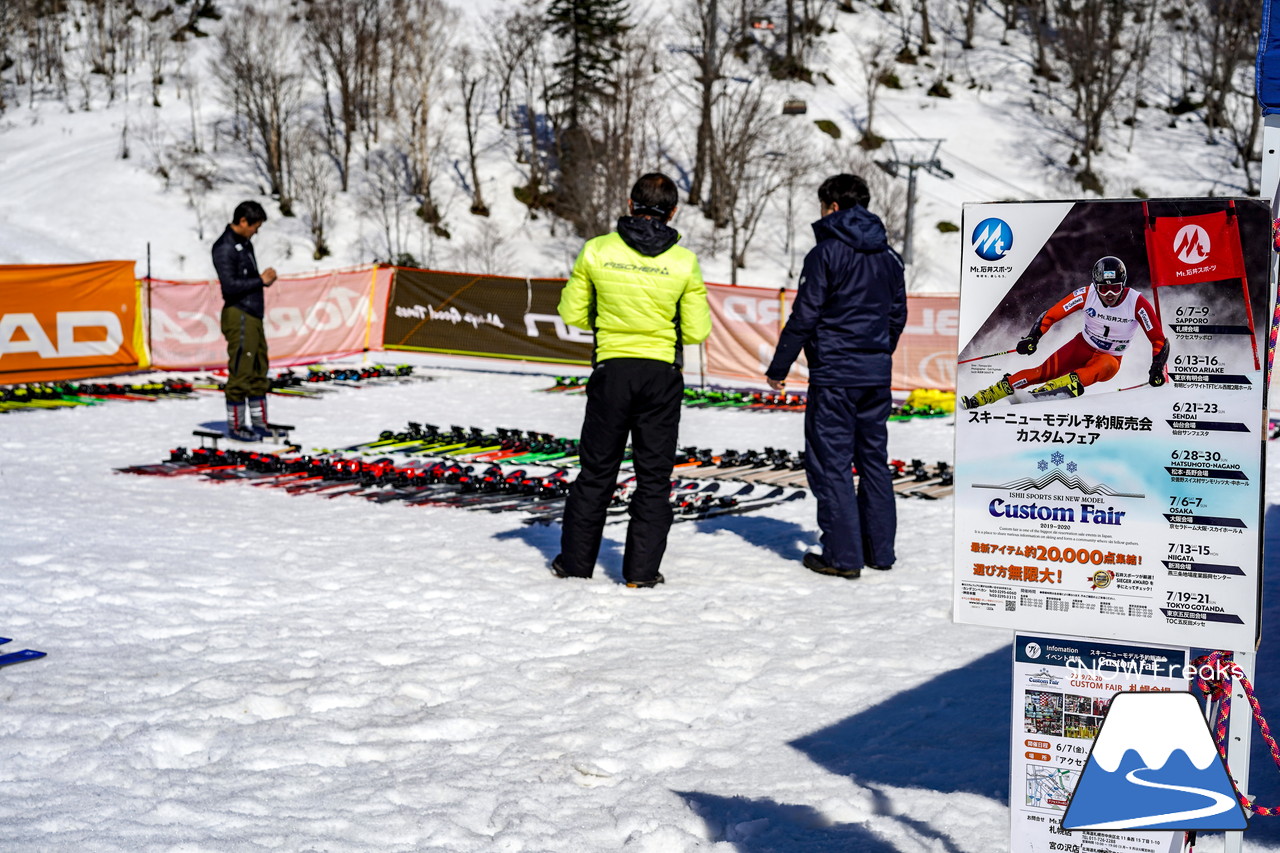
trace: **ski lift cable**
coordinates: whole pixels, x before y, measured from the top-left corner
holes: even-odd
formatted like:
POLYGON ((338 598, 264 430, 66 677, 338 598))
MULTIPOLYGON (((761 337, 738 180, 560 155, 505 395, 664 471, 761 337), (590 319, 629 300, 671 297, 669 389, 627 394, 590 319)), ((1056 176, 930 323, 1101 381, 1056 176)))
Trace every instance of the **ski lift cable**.
MULTIPOLYGON (((941 150, 946 151, 948 159, 960 164, 984 177, 997 182, 1019 193, 1021 197, 1029 199, 1037 199, 1042 197, 1038 194, 1032 193, 1002 177, 990 172, 947 149, 944 142, 941 150)), ((891 117, 909 132, 918 135, 917 131, 898 115, 882 105, 879 109, 881 113, 891 117)))

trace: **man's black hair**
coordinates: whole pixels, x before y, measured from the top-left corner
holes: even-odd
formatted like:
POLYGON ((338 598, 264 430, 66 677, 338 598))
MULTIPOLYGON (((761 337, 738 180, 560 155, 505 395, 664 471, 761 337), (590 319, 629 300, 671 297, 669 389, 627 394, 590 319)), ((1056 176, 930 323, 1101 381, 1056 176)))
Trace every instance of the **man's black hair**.
POLYGON ((866 181, 858 175, 843 173, 829 177, 823 182, 818 191, 818 196, 821 203, 827 207, 837 203, 841 211, 857 206, 867 207, 870 200, 870 193, 866 181))
POLYGON ((241 203, 236 207, 233 214, 232 223, 237 224, 243 219, 250 225, 267 221, 267 216, 261 204, 255 201, 249 200, 241 203))
POLYGON ((664 174, 655 172, 643 175, 635 182, 630 195, 633 214, 640 216, 651 216, 666 219, 679 203, 678 192, 675 182, 664 174))

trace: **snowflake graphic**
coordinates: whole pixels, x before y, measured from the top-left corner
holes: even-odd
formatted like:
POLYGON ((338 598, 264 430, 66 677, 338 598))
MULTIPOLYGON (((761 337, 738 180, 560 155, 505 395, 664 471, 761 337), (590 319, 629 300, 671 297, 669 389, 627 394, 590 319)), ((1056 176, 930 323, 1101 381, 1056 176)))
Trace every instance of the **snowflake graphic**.
POLYGON ((1039 470, 1044 471, 1048 469, 1049 465, 1045 460, 1038 460, 1037 466, 1039 470))
POLYGON ((1063 454, 1059 452, 1054 452, 1051 457, 1052 463, 1056 466, 1061 466, 1065 458, 1063 454))
POLYGON ((1071 473, 1075 473, 1078 469, 1077 463, 1073 462, 1068 462, 1066 466, 1067 470, 1071 473))

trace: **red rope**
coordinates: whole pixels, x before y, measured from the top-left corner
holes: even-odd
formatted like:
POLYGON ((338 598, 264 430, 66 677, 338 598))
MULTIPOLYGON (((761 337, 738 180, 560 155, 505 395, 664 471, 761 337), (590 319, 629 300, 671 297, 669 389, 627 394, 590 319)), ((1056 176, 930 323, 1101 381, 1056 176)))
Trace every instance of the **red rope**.
POLYGON ((1231 681, 1233 677, 1238 678, 1252 709, 1252 714, 1276 764, 1280 768, 1280 747, 1262 713, 1252 685, 1228 652, 1215 651, 1194 661, 1196 687, 1208 700, 1220 702, 1212 727, 1215 745, 1223 761, 1239 803, 1245 808, 1260 816, 1280 816, 1280 806, 1270 807, 1259 806, 1252 803, 1239 791, 1227 762, 1227 722, 1229 718, 1232 692, 1231 681), (1207 667, 1212 676, 1208 678, 1201 675, 1207 667))

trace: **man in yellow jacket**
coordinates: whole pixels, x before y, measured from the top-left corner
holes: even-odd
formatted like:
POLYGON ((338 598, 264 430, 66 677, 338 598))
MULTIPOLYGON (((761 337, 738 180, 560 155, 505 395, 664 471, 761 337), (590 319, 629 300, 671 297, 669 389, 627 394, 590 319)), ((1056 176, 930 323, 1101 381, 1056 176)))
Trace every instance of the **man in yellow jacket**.
POLYGON ((652 587, 665 581, 659 570, 673 514, 669 498, 683 391, 683 345, 703 342, 712 328, 705 287, 696 254, 676 244, 680 235, 667 224, 677 211, 678 195, 674 181, 659 172, 643 175, 632 188, 628 216, 620 217, 616 231, 586 242, 563 290, 558 310, 566 324, 594 332, 593 372, 587 387, 587 402, 580 443, 580 473, 571 486, 564 517, 560 553, 551 563, 555 576, 591 578, 598 555, 607 509, 617 485, 620 465, 630 437, 635 477, 623 564, 623 577, 628 587, 652 587))

